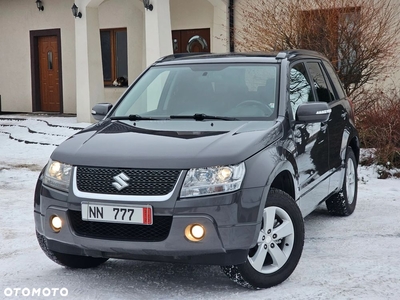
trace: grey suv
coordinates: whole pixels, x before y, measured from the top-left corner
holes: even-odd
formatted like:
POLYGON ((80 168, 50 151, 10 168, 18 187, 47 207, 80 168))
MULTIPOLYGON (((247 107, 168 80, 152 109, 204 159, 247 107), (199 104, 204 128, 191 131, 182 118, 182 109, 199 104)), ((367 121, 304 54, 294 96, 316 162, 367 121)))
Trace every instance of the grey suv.
POLYGON ((266 288, 281 283, 293 272, 301 256, 304 240, 303 218, 324 201, 330 213, 346 217, 354 212, 357 196, 357 167, 359 155, 359 143, 351 105, 330 63, 318 53, 302 50, 295 50, 277 53, 184 55, 161 58, 141 74, 114 106, 110 104, 97 104, 91 112, 99 122, 74 135, 56 148, 38 180, 34 200, 36 231, 40 246, 50 259, 61 265, 72 268, 93 268, 113 258, 220 265, 224 273, 235 282, 245 287, 266 288))

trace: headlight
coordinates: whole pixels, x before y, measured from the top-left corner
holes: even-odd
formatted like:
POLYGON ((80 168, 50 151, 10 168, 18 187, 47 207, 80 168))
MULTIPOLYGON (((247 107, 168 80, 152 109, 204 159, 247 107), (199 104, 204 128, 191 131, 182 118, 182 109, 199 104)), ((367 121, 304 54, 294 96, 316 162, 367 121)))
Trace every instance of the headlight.
POLYGON ((49 160, 44 175, 43 182, 44 184, 59 190, 68 191, 70 180, 71 175, 72 167, 71 165, 66 164, 56 161, 49 160))
POLYGON ((239 189, 245 174, 245 166, 243 162, 237 165, 220 166, 190 169, 186 175, 180 195, 180 198, 201 196, 205 195, 223 193, 235 191, 239 189))

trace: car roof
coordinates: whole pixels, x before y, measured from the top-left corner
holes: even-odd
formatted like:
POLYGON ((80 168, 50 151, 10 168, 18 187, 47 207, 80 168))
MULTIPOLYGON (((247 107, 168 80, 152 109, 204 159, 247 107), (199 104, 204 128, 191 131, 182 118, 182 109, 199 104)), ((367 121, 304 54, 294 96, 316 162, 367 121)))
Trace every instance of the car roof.
POLYGON ((242 52, 220 53, 186 53, 174 54, 163 57, 156 61, 153 65, 165 65, 188 64, 215 63, 239 63, 264 62, 275 63, 284 59, 288 59, 289 61, 301 58, 311 58, 326 59, 323 55, 315 51, 299 49, 294 49, 292 50, 288 50, 277 52, 242 52))

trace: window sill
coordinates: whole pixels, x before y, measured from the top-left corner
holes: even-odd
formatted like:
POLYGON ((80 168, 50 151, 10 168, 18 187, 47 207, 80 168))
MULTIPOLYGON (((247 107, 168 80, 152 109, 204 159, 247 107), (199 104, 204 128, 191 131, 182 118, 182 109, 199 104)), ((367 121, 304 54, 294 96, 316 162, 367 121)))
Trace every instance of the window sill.
POLYGON ((104 88, 125 88, 125 89, 129 87, 127 86, 118 86, 108 85, 104 85, 104 88))

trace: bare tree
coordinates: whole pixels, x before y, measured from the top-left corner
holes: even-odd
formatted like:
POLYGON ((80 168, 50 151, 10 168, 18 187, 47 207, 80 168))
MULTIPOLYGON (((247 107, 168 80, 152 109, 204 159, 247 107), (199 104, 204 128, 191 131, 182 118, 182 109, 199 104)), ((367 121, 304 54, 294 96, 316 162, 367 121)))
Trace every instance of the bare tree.
POLYGON ((323 53, 329 58, 336 69, 347 93, 356 102, 365 91, 365 88, 378 80, 384 79, 397 65, 397 60, 400 32, 400 7, 396 0, 262 0, 240 0, 234 8, 244 22, 238 24, 235 29, 235 41, 238 51, 275 51, 300 48, 313 50, 323 53))

